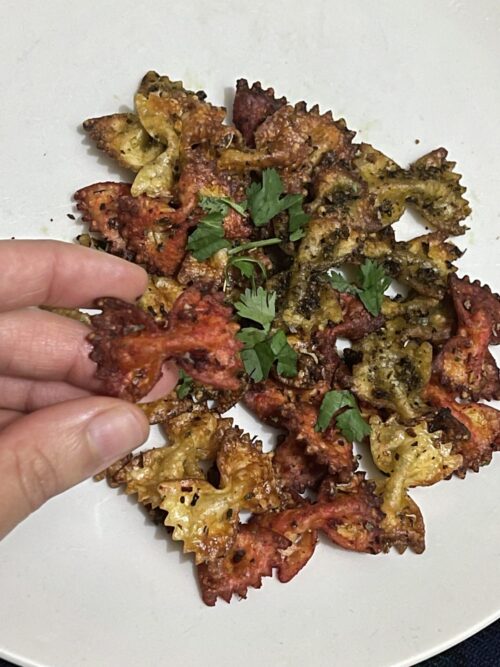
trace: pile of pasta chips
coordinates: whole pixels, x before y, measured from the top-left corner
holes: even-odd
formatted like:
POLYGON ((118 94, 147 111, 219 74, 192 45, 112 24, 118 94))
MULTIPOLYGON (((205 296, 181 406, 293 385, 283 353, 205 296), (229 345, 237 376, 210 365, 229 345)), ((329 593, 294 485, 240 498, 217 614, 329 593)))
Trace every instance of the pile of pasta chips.
POLYGON ((144 266, 150 275, 147 291, 134 305, 102 295, 90 320, 91 355, 106 393, 141 404, 151 423, 161 424, 166 440, 161 446, 126 457, 101 473, 112 486, 121 486, 149 511, 195 559, 203 599, 209 606, 261 586, 262 578, 276 573, 282 583, 291 580, 313 556, 320 533, 337 548, 373 554, 425 550, 425 522, 410 490, 481 469, 500 446, 500 412, 484 402, 500 398, 499 371, 489 347, 500 342, 500 299, 488 287, 456 274, 461 253, 451 238, 465 233, 470 210, 460 179, 444 148, 437 148, 404 168, 369 144, 357 142, 344 121, 303 102, 292 104, 257 83, 237 82, 231 124, 226 121, 226 109, 208 103, 206 93, 187 90, 181 82, 148 71, 134 96, 135 111, 86 120, 83 126, 97 146, 131 172, 131 183, 101 182, 81 188, 74 196, 88 230, 78 237, 79 242, 144 266), (273 451, 265 453, 258 438, 244 432, 224 413, 240 401, 264 423, 280 429, 273 451), (157 382, 167 361, 176 364, 181 375, 175 392, 153 403, 140 403, 157 382), (409 241, 397 241, 398 222, 410 208, 426 226, 425 232, 409 241), (353 443, 375 463, 380 475, 371 480, 359 469, 353 443), (394 279, 398 294, 385 294, 394 279), (252 513, 245 523, 240 513, 252 513))

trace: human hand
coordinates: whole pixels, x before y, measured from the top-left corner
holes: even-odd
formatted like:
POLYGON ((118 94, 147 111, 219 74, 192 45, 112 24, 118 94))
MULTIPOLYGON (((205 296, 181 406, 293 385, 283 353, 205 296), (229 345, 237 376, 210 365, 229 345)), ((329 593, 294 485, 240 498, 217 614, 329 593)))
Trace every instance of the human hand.
MULTIPOLYGON (((44 305, 59 307, 89 307, 98 296, 113 296, 132 301, 144 291, 148 279, 142 268, 112 256, 75 245, 54 241, 0 241, 0 264, 2 271, 0 282, 0 469, 3 475, 0 490, 0 538, 48 499, 94 474, 147 440, 149 429, 147 420, 139 408, 118 399, 98 396, 100 386, 94 375, 96 366, 88 357, 90 346, 86 339, 89 329, 77 321, 30 307, 44 305)), ((162 380, 163 394, 175 384, 175 374, 171 371, 162 380)))

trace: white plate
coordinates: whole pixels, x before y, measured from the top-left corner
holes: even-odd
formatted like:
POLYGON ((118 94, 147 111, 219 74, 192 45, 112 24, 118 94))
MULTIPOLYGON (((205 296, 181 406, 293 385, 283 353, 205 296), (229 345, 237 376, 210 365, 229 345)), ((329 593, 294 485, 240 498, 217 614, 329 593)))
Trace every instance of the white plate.
MULTIPOLYGON (((500 289, 497 267, 499 224, 498 185, 500 174, 499 132, 500 16, 497 1, 404 2, 320 1, 135 1, 2 0, 0 14, 2 102, 0 227, 2 236, 73 239, 79 225, 68 220, 72 191, 93 181, 119 178, 119 173, 89 146, 78 127, 83 118, 112 112, 130 103, 138 80, 150 67, 184 80, 189 87, 206 89, 212 101, 228 101, 236 77, 258 78, 292 100, 306 99, 347 118, 350 127, 404 165, 440 144, 447 147, 463 175, 474 212, 462 269, 500 289)), ((267 578, 261 591, 250 590, 248 600, 208 609, 200 600, 191 563, 149 523, 129 499, 90 481, 52 501, 13 532, 0 546, 0 654, 22 664, 53 667, 162 665, 325 665, 386 667, 412 664, 459 641, 495 619, 500 614, 500 505, 499 500, 500 464, 498 460, 479 474, 414 491, 427 523, 427 551, 420 558, 412 554, 370 557, 322 545, 304 571, 287 586, 267 578)), ((262 428, 246 421, 255 433, 262 428)), ((396 229, 405 234, 403 220, 396 229)))

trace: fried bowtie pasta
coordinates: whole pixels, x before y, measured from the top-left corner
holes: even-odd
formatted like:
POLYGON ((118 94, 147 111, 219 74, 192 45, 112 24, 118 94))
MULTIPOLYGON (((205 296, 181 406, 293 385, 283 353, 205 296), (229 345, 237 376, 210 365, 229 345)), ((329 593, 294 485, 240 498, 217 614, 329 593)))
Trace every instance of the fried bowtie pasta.
POLYGON ((500 342, 500 298, 486 286, 457 275, 461 252, 451 238, 463 234, 470 210, 459 174, 445 149, 438 146, 404 168, 368 143, 359 143, 344 121, 303 102, 293 104, 270 89, 238 79, 230 124, 223 107, 210 104, 204 91, 189 91, 182 82, 148 71, 134 96, 135 111, 88 119, 83 125, 92 142, 131 173, 130 182, 101 182, 81 188, 74 196, 88 231, 78 241, 138 264, 150 273, 148 288, 135 305, 104 296, 95 305, 101 312, 57 311, 90 325, 91 355, 106 393, 136 402, 144 398, 160 378, 164 362, 176 363, 180 376, 175 392, 152 403, 140 403, 151 424, 160 424, 167 442, 119 461, 99 475, 138 499, 196 561, 202 597, 207 605, 245 595, 275 571, 281 583, 293 579, 313 556, 320 534, 340 548, 374 554, 390 550, 422 552, 426 546, 423 515, 408 491, 481 469, 500 447, 500 411, 479 401, 500 398, 500 374, 489 347, 500 342), (240 401, 262 422, 279 430, 273 451, 263 452, 261 443, 221 414, 240 401), (426 225, 427 233, 399 241, 408 208, 426 225), (370 455, 380 475, 371 480, 356 468, 370 455))

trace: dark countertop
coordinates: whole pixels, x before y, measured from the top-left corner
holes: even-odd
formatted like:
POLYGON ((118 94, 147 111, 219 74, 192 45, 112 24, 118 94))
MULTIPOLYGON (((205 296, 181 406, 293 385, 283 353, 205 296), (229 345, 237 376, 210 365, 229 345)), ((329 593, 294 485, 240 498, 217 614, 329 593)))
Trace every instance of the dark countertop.
POLYGON ((418 667, 498 667, 500 664, 500 619, 467 640, 436 656, 419 664, 418 667))
MULTIPOLYGON (((500 663, 500 619, 472 637, 456 646, 435 657, 418 664, 418 667, 499 667, 500 663)), ((0 658, 0 667, 17 667, 10 663, 0 658)))

